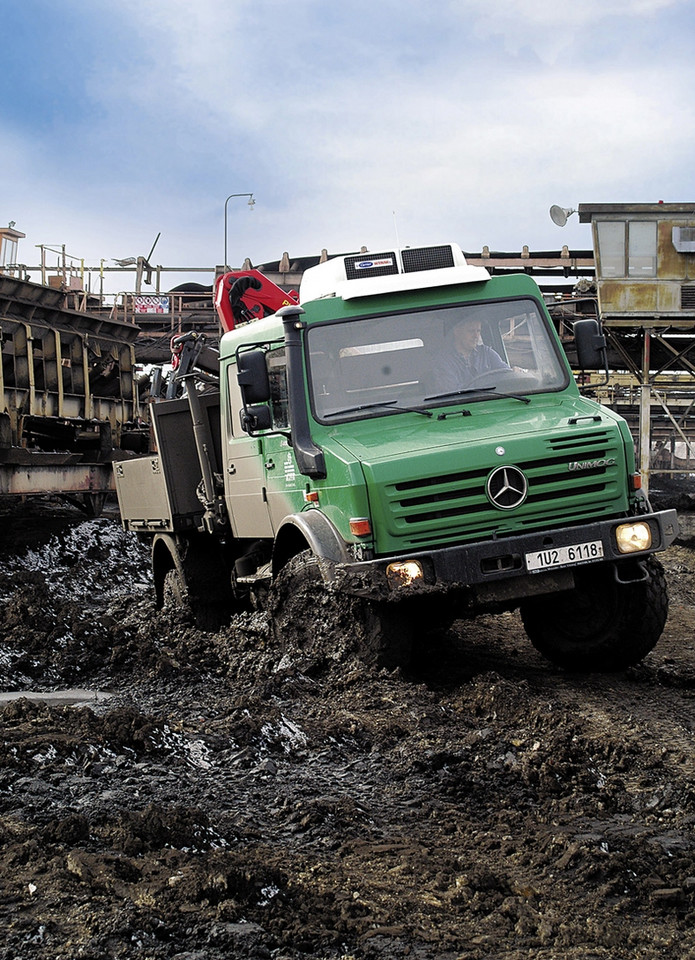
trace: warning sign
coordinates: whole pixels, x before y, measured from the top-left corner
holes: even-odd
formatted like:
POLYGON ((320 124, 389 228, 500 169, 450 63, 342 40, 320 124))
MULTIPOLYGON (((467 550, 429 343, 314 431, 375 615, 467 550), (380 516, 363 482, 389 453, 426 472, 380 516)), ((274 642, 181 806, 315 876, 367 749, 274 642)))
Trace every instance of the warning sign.
POLYGON ((134 298, 134 313, 159 314, 170 313, 170 298, 166 296, 144 295, 139 295, 134 298))

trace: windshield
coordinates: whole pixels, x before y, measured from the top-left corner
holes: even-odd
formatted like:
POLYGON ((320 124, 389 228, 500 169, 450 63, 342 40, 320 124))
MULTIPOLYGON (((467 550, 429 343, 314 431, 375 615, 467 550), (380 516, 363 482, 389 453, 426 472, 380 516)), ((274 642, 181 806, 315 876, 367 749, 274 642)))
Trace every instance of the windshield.
POLYGON ((565 387, 569 376, 535 302, 530 298, 465 305, 322 324, 308 329, 309 373, 313 408, 317 418, 331 423, 432 406, 491 399, 501 395, 522 397, 565 387))

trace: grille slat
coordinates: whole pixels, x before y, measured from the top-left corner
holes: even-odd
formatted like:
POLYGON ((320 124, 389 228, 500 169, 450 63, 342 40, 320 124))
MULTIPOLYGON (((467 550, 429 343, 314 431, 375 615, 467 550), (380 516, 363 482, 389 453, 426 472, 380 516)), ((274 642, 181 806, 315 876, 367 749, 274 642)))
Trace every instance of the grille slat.
POLYGON ((486 494, 486 484, 490 471, 500 464, 493 464, 479 469, 455 471, 385 486, 382 490, 388 512, 391 535, 407 547, 415 547, 425 543, 439 543, 480 539, 481 535, 491 537, 502 529, 536 529, 556 523, 579 522, 587 515, 595 516, 615 509, 615 502, 624 496, 618 474, 621 452, 614 436, 605 430, 591 434, 555 438, 546 444, 546 454, 534 459, 508 460, 524 472, 528 481, 528 496, 520 507, 506 513, 494 508, 486 494), (609 461, 581 470, 570 470, 570 463, 595 461, 609 461))

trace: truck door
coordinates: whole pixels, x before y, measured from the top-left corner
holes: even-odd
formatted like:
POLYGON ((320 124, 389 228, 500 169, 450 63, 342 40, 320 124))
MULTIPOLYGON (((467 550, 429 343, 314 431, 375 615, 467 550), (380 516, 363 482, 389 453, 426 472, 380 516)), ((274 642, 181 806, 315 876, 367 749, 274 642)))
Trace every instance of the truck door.
POLYGON ((239 539, 249 538, 258 539, 272 536, 273 530, 270 520, 266 491, 263 446, 261 437, 237 438, 227 446, 226 471, 226 500, 234 534, 239 539))
POLYGON ((272 423, 271 429, 250 437, 241 427, 242 400, 234 366, 228 366, 228 386, 230 401, 230 412, 225 455, 225 488, 226 502, 234 534, 239 539, 258 539, 271 537, 288 514, 301 510, 304 505, 304 492, 306 480, 296 469, 296 463, 288 437, 290 431, 285 356, 284 347, 266 352, 266 363, 271 388, 270 408, 272 423))
POLYGON ((250 436, 242 430, 240 414, 242 409, 242 401, 234 364, 227 367, 228 405, 228 422, 224 449, 225 489, 225 499, 234 535, 240 539, 260 539, 272 536, 273 530, 271 523, 266 492, 266 472, 264 461, 263 436, 250 436))

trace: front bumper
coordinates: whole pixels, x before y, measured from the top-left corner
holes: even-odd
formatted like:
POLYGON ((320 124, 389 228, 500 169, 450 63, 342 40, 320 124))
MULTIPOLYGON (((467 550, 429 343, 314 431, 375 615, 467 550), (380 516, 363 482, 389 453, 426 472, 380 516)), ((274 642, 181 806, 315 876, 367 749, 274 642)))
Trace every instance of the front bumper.
POLYGON ((678 519, 675 509, 659 512, 542 531, 413 553, 400 557, 391 556, 374 560, 337 564, 333 572, 334 585, 341 591, 375 599, 398 599, 425 593, 447 593, 454 591, 468 594, 472 600, 496 602, 518 599, 533 595, 569 589, 574 585, 573 571, 580 566, 598 562, 637 561, 668 547, 679 534, 678 519), (580 559, 537 571, 528 569, 526 556, 597 542, 602 544, 603 556, 598 559, 580 559), (647 549, 627 554, 619 552, 615 531, 618 526, 636 521, 648 523, 651 533, 651 546, 647 549), (394 586, 387 576, 387 565, 400 559, 419 560, 424 572, 423 580, 394 586))

